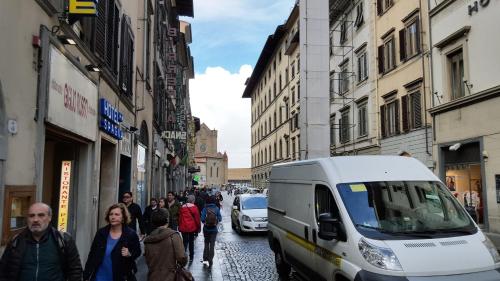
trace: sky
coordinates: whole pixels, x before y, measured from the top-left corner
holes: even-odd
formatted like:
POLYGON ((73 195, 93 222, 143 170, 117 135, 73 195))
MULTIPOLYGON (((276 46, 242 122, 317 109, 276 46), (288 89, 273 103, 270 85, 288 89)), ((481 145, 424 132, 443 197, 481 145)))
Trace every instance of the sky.
POLYGON ((218 151, 222 152, 227 151, 229 168, 249 168, 251 164, 251 137, 250 126, 251 120, 250 99, 242 99, 246 79, 250 77, 255 64, 269 35, 273 34, 277 26, 285 22, 293 7, 295 0, 194 0, 194 18, 182 18, 191 23, 193 37, 190 46, 191 52, 194 58, 195 72, 195 78, 190 81, 190 97, 192 114, 197 117, 210 128, 218 131, 218 151))

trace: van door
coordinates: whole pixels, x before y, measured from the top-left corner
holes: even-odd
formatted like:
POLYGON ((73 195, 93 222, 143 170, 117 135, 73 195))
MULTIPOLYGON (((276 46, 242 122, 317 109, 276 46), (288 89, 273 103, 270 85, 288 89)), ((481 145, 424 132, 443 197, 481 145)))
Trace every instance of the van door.
POLYGON ((342 253, 347 253, 347 238, 339 238, 339 240, 325 240, 319 237, 319 218, 320 214, 330 214, 332 218, 336 219, 342 222, 342 220, 338 206, 329 187, 323 184, 316 184, 314 196, 315 196, 315 229, 313 229, 313 240, 316 245, 314 258, 315 262, 316 272, 320 273, 322 278, 325 280, 332 280, 333 272, 341 269, 342 257, 342 253))

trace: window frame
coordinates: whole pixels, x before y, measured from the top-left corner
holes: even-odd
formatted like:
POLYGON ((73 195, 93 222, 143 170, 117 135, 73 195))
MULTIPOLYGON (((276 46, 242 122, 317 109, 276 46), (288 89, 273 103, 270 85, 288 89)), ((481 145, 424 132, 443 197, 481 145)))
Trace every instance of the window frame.
POLYGON ((341 116, 339 120, 339 140, 341 144, 349 143, 350 139, 350 117, 349 119, 350 112, 350 108, 346 108, 341 111, 341 116))
POLYGON ((364 49, 357 54, 357 68, 358 84, 359 84, 367 80, 369 75, 368 67, 368 56, 367 51, 368 50, 364 49), (363 61, 363 64, 361 64, 361 61, 363 61), (363 65, 363 67, 360 66, 363 65))
POLYGON ((385 74, 391 71, 396 68, 397 64, 396 63, 396 56, 395 37, 393 33, 392 35, 388 36, 384 39, 383 46, 383 55, 384 59, 383 64, 383 70, 384 68, 383 74, 385 74))
POLYGON ((362 138, 368 136, 368 101, 366 100, 357 104, 358 112, 358 138, 362 138))
POLYGON ((465 84, 464 86, 464 81, 466 81, 466 68, 464 56, 464 50, 461 46, 461 48, 456 49, 446 55, 446 60, 448 73, 447 77, 449 82, 448 81, 448 86, 450 90, 450 101, 456 100, 467 96, 466 89, 465 84), (461 66, 461 81, 457 84, 461 94, 459 95, 455 94, 456 87, 454 82, 454 78, 460 78, 455 75, 460 75, 460 73, 453 73, 453 64, 458 63, 460 69, 460 60, 462 64, 461 66), (458 60, 457 58, 458 55, 458 60))

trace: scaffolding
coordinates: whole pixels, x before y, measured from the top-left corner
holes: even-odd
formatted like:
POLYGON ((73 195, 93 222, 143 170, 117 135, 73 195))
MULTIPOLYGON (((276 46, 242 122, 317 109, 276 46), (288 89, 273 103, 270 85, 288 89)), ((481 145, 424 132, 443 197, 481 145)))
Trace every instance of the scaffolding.
POLYGON ((356 59, 355 50, 353 43, 355 24, 356 22, 351 12, 361 0, 329 0, 330 8, 330 62, 334 62, 335 66, 330 63, 330 105, 335 106, 330 115, 334 113, 341 113, 340 123, 334 122, 333 129, 339 132, 338 137, 342 142, 337 146, 331 147, 330 152, 331 156, 355 153, 356 149, 355 132, 357 125, 354 121, 355 119, 354 100, 354 91, 357 79, 357 74, 355 71, 355 63, 356 59), (350 107, 350 118, 346 128, 340 124, 342 121, 342 110, 350 107), (348 136, 348 141, 340 137, 344 134, 342 129, 347 130, 348 136), (338 67, 340 67, 339 71, 332 70, 338 67), (347 147, 352 145, 352 149, 347 150, 347 147))

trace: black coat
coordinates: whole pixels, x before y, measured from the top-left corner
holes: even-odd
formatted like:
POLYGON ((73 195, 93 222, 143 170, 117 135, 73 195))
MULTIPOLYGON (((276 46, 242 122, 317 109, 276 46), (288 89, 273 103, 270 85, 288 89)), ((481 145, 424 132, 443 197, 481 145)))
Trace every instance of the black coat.
MULTIPOLYGON (((137 233, 130 228, 123 225, 122 235, 115 246, 111 254, 113 277, 113 281, 135 280, 134 275, 137 270, 135 260, 141 255, 141 251, 139 239, 137 233), (123 257, 121 254, 122 247, 127 247, 132 257, 123 257)), ((98 230, 94 238, 88 258, 85 267, 83 275, 83 280, 94 280, 96 273, 104 258, 107 243, 107 239, 110 231, 110 225, 98 230)))
POLYGON ((128 226, 134 230, 135 232, 136 230, 136 221, 138 221, 141 234, 145 234, 146 232, 142 213, 141 208, 138 204, 132 202, 128 207, 127 207, 130 214, 131 223, 128 226))
MULTIPOLYGON (((58 252, 60 259, 63 263, 62 267, 65 280, 72 281, 80 281, 82 277, 82 267, 78 251, 75 242, 69 234, 60 232, 51 226, 48 231, 51 236, 57 243, 58 252)), ((0 261, 0 281, 9 281, 18 280, 20 272, 22 259, 25 252, 28 241, 26 240, 31 239, 31 233, 27 228, 12 239, 8 244, 0 261)))
POLYGON ((153 226, 151 220, 151 216, 153 212, 159 209, 159 206, 158 206, 153 210, 152 206, 151 205, 146 207, 143 215, 143 219, 145 228, 145 232, 148 236, 153 230, 153 226))

